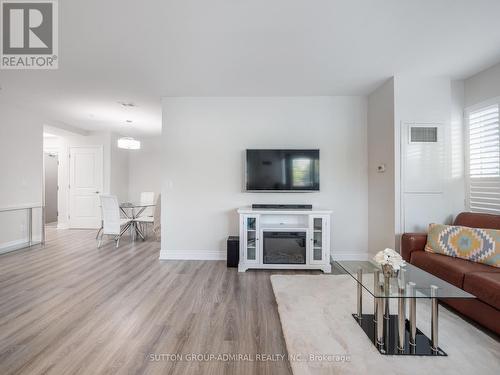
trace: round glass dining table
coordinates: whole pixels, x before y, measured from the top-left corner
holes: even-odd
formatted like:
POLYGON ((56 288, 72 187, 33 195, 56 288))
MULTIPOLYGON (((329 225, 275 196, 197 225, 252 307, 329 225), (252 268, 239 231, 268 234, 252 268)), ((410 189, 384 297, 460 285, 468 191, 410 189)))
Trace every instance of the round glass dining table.
POLYGON ((140 202, 125 202, 120 204, 120 210, 126 218, 131 220, 130 224, 131 228, 131 236, 134 241, 138 235, 143 240, 145 239, 145 235, 140 225, 136 220, 138 218, 142 215, 147 208, 156 206, 154 203, 140 202))

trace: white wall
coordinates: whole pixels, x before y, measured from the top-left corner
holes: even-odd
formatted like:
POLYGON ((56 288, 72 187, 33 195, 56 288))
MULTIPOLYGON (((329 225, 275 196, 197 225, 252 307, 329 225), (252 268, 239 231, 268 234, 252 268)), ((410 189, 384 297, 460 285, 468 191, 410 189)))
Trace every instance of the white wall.
MULTIPOLYGON (((8 207, 24 205, 42 205, 42 167, 43 163, 42 140, 42 129, 41 120, 35 115, 7 103, 0 99, 0 138, 1 142, 0 153, 0 207, 8 207)), ((6 213, 0 211, 0 252, 27 240, 27 216, 25 211, 6 213)), ((34 228, 38 228, 41 218, 38 210, 34 219, 34 228)), ((37 230, 33 235, 39 238, 40 234, 37 230)))
POLYGON ((464 210, 464 155, 463 130, 464 85, 462 81, 452 81, 447 77, 427 77, 407 75, 397 75, 369 95, 368 100, 369 218, 369 247, 372 252, 385 247, 394 247, 399 250, 400 234, 405 231, 425 231, 430 222, 450 222, 456 214, 464 210), (442 145, 437 146, 421 144, 408 145, 407 123, 435 123, 442 124, 442 145), (386 173, 377 173, 376 167, 382 163, 386 164, 386 173))
POLYGON ((448 77, 428 77, 401 75, 395 77, 395 126, 397 142, 395 146, 396 174, 396 234, 406 231, 424 231, 430 222, 450 223, 455 213, 463 209, 463 182, 463 125, 460 116, 463 96, 460 83, 452 83, 448 77), (428 154, 430 145, 411 145, 413 154, 405 154, 405 147, 409 147, 405 123, 437 123, 442 124, 443 145, 439 159, 434 153, 428 154), (406 192, 401 190, 404 188, 400 171, 406 175, 406 192), (406 158, 415 168, 405 167, 402 163, 406 158), (415 175, 419 169, 422 173, 415 175), (433 193, 441 190, 441 194, 433 193))
POLYGON ((498 64, 477 74, 465 80, 464 99, 465 108, 493 98, 500 97, 500 64, 498 64))
POLYGON ((42 200, 42 167, 43 163, 42 140, 43 135, 41 121, 34 115, 30 114, 24 110, 18 109, 9 104, 4 104, 0 99, 0 138, 2 142, 0 149, 1 173, 2 182, 0 186, 0 207, 21 205, 31 203, 41 204, 42 200))
POLYGON ((394 81, 392 78, 368 96, 368 195, 368 248, 371 253, 375 253, 387 247, 395 248, 395 175, 394 166, 395 162, 394 151, 394 139, 395 135, 394 120, 394 81), (385 172, 381 173, 376 170, 379 165, 385 165, 385 172))
POLYGON ((461 212, 464 211, 466 206, 465 201, 465 154, 464 133, 465 129, 464 118, 464 81, 451 81, 451 113, 449 137, 450 141, 449 160, 450 165, 448 171, 449 182, 448 186, 450 201, 450 214, 454 217, 461 212))
POLYGON ((129 193, 129 201, 138 201, 140 197, 140 193, 144 191, 152 191, 158 194, 161 192, 161 157, 162 141, 160 136, 155 137, 141 137, 141 150, 129 150, 129 173, 128 178, 129 193))
MULTIPOLYGON (((399 75, 394 77, 395 85, 395 137, 397 141, 395 149, 396 173, 395 183, 396 236, 409 231, 420 232, 425 229, 429 222, 442 222, 448 219, 448 205, 444 200, 444 191, 440 194, 430 193, 430 191, 439 190, 436 186, 440 184, 442 175, 438 169, 442 166, 439 163, 432 164, 435 154, 424 156, 428 145, 414 145, 413 148, 421 147, 416 151, 412 149, 414 156, 407 154, 404 147, 408 147, 408 135, 405 128, 408 123, 433 123, 440 124, 444 127, 449 127, 451 111, 451 101, 450 80, 445 77, 427 77, 408 75, 399 75), (404 168, 405 157, 419 169, 404 168), (419 179, 415 172, 420 169, 427 170, 419 179), (405 184, 404 177, 405 173, 410 182, 405 184), (414 181, 423 181, 422 186, 414 181)), ((443 165, 441 173, 445 170, 443 165)), ((395 244, 399 245, 398 239, 395 244)))
POLYGON ((308 203, 333 210, 332 229, 332 255, 346 257, 367 252, 368 226, 367 130, 366 121, 366 97, 274 97, 270 98, 163 98, 162 156, 161 175, 163 179, 162 234, 162 257, 174 254, 202 258, 224 258, 226 236, 238 234, 237 208, 255 203, 308 203), (244 151, 248 148, 320 148, 321 193, 244 193, 244 151))
POLYGON ((136 150, 131 150, 121 149, 117 147, 117 141, 120 136, 111 132, 110 139, 110 193, 116 195, 121 202, 129 200, 129 155, 136 150))

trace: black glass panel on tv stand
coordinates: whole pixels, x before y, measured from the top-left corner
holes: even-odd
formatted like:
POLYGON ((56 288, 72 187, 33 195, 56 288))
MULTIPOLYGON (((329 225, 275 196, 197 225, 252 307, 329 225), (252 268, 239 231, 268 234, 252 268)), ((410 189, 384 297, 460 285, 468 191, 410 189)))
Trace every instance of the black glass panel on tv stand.
POLYGON ((264 150, 250 149, 246 151, 246 190, 251 191, 319 191, 319 150, 264 150))

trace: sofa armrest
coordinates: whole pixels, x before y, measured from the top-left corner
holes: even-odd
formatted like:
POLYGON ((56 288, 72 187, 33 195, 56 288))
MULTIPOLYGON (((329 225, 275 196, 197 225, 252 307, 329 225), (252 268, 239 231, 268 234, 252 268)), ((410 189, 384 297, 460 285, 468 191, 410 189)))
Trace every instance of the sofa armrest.
POLYGON ((414 251, 423 251, 427 242, 427 234, 423 233, 403 233, 401 240, 401 255, 405 261, 410 262, 411 253, 414 251))

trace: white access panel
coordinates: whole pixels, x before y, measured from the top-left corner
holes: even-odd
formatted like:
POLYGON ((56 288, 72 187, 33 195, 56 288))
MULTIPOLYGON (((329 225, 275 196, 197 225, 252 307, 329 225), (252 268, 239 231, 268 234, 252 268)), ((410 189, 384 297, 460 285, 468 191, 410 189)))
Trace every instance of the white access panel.
POLYGON ((444 125, 439 123, 422 123, 408 122, 403 124, 401 138, 401 232, 426 232, 429 223, 446 223, 449 219, 449 206, 445 192, 447 164, 446 141, 444 125))
POLYGON ((406 193, 442 193, 444 188, 446 159, 444 133, 441 124, 423 124, 407 123, 404 127, 402 154, 402 161, 403 191, 406 193), (436 128, 437 132, 437 141, 424 142, 412 141, 410 136, 412 128, 436 128))

